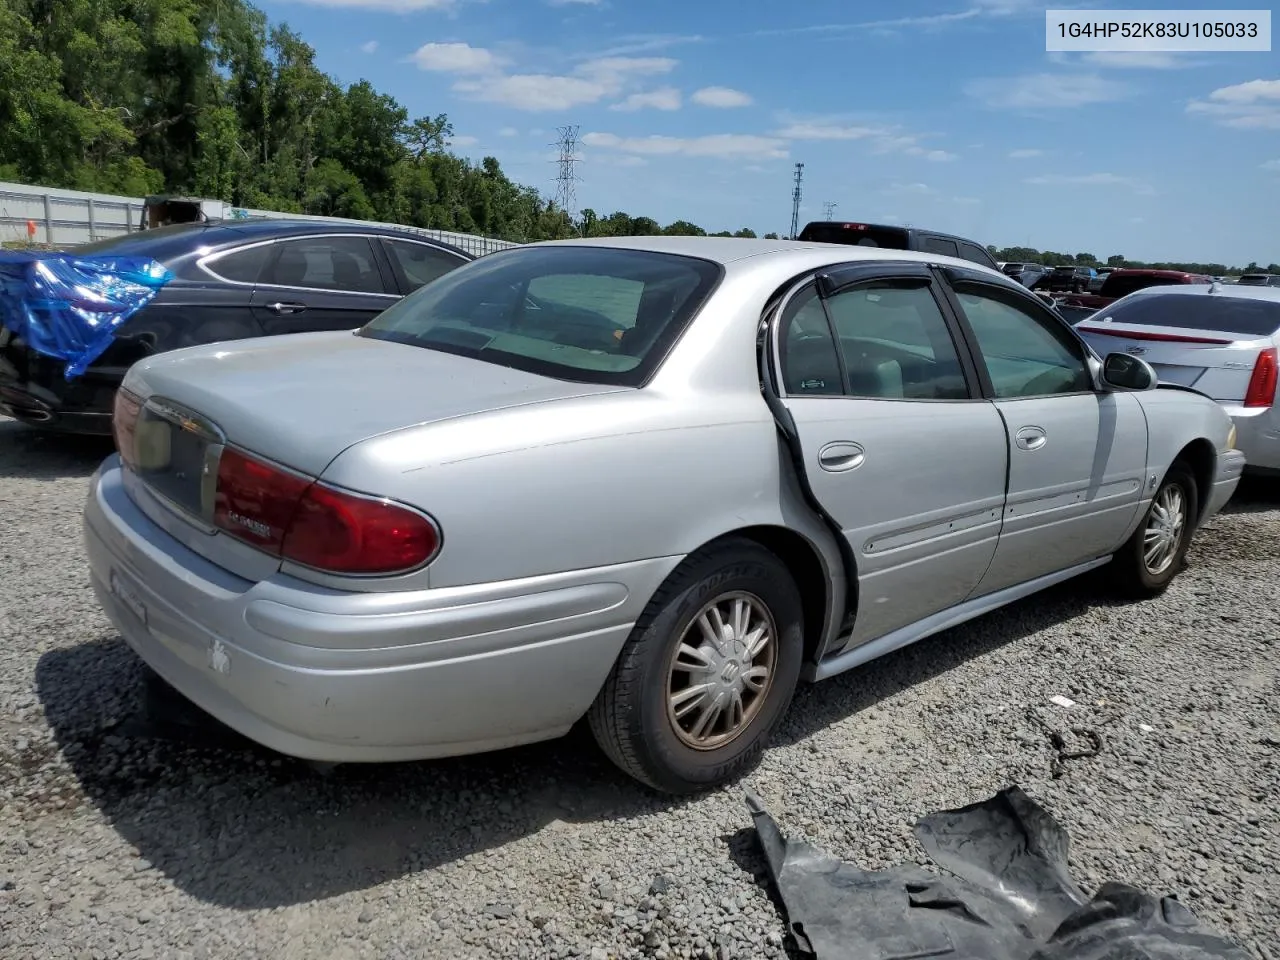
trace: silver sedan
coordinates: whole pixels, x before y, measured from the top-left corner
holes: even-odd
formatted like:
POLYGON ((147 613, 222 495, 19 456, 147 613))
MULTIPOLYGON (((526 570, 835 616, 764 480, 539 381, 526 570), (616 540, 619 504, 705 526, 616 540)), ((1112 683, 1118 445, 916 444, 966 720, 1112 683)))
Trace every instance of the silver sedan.
POLYGON ((487 256, 426 285, 357 331, 294 335, 179 350, 135 364, 116 399, 117 450, 95 474, 83 521, 94 589, 119 631, 161 678, 225 724, 282 753, 328 762, 404 760, 476 752, 560 736, 585 715, 603 750, 627 773, 665 792, 696 792, 748 770, 788 707, 799 679, 820 680, 1105 563, 1134 596, 1160 592, 1178 572, 1194 530, 1229 500, 1244 464, 1228 416, 1209 399, 1188 390, 1158 389, 1150 366, 1123 353, 1100 359, 1071 328, 1017 282, 963 260, 878 248, 717 238, 625 238, 531 245, 487 256))

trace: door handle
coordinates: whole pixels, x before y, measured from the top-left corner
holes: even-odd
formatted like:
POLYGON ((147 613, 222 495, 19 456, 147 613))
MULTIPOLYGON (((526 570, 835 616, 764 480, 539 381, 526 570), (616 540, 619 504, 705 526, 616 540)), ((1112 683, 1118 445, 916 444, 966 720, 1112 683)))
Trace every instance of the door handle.
POLYGON ((293 302, 277 302, 266 305, 268 309, 279 315, 300 313, 306 310, 306 305, 301 303, 293 302))
POLYGON ((1033 451, 1040 449, 1047 443, 1047 435, 1043 428, 1035 426, 1027 426, 1018 430, 1015 435, 1015 441, 1018 447, 1024 450, 1033 451))
POLYGON ((829 472, 841 472, 851 470, 861 466, 865 459, 865 451, 861 446, 853 442, 837 441, 828 444, 821 448, 818 455, 819 466, 829 472))

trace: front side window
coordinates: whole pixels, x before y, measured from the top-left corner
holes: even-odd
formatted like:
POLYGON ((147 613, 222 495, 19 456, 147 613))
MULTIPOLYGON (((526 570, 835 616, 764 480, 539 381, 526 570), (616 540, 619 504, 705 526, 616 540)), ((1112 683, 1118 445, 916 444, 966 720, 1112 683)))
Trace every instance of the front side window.
POLYGON ((435 248, 427 244, 404 240, 383 238, 383 243, 389 254, 393 269, 397 274, 405 292, 410 292, 457 268, 467 261, 446 251, 435 248))
POLYGON ((997 295, 970 287, 959 287, 956 294, 983 358, 997 398, 1006 399, 1092 391, 1092 381, 1083 350, 1058 320, 1032 313, 1029 306, 1016 305, 997 295))
POLYGON ((716 264, 696 258, 636 250, 565 245, 500 251, 461 266, 391 306, 361 330, 360 335, 455 353, 563 379, 634 386, 644 382, 712 291, 722 272, 716 264))
POLYGON ((365 293, 387 293, 377 268, 371 243, 366 237, 315 237, 282 241, 276 259, 260 278, 260 283, 297 287, 365 293))

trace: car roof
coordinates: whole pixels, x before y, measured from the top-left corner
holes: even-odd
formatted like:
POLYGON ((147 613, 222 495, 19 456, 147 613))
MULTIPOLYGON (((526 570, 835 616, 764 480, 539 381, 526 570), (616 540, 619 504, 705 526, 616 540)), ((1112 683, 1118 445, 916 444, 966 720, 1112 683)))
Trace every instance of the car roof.
POLYGON ((710 261, 726 267, 753 258, 768 258, 772 260, 795 260, 798 271, 807 267, 858 261, 911 261, 961 267, 985 273, 1011 284, 1016 283, 996 269, 972 261, 930 253, 889 248, 799 241, 693 236, 633 236, 572 239, 540 242, 526 247, 586 246, 635 250, 686 256, 710 261))
POLYGON ((1217 299, 1225 298, 1262 300, 1280 302, 1280 287, 1252 286, 1242 286, 1235 284, 1212 283, 1214 284, 1203 284, 1163 285, 1143 288, 1128 295, 1125 299, 1156 296, 1202 296, 1217 299))

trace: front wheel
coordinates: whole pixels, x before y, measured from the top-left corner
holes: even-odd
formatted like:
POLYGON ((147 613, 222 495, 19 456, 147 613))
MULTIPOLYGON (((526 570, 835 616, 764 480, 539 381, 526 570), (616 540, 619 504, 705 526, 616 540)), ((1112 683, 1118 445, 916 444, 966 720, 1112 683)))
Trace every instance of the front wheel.
POLYGON ((737 778, 758 760, 769 738, 790 704, 798 679, 803 651, 802 604, 792 577, 779 558, 753 541, 733 538, 694 552, 657 592, 641 616, 587 717, 597 742, 612 762, 636 779, 666 793, 687 794, 710 789, 737 778))
POLYGON ((1199 512, 1197 485, 1194 476, 1184 463, 1178 461, 1170 468, 1137 529, 1114 558, 1120 587, 1129 595, 1139 597, 1159 595, 1183 567, 1199 512))

